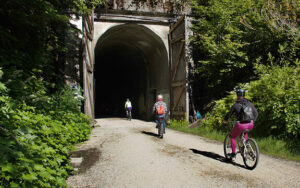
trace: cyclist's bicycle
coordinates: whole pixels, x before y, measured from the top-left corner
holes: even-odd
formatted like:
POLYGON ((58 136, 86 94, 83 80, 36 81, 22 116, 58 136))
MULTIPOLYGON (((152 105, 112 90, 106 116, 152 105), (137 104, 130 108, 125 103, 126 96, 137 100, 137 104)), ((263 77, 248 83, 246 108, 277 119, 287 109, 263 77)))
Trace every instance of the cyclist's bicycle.
MULTIPOLYGON (((248 138, 248 140, 247 141, 244 137, 245 132, 246 133, 250 131, 247 129, 242 132, 242 133, 237 139, 237 147, 238 149, 237 154, 240 153, 243 159, 243 161, 245 165, 248 169, 254 169, 257 165, 259 161, 259 150, 258 146, 256 142, 253 138, 248 138)), ((232 153, 230 133, 225 137, 224 144, 224 154, 226 158, 227 159, 231 159, 230 154, 232 153)), ((233 122, 233 126, 232 129, 234 128, 235 122, 233 122)))
POLYGON ((131 121, 132 117, 132 114, 131 109, 127 108, 126 110, 126 114, 127 120, 131 121))
POLYGON ((163 123, 164 119, 163 121, 164 116, 162 115, 158 115, 158 137, 162 139, 163 137, 163 133, 164 135, 163 130, 163 123))

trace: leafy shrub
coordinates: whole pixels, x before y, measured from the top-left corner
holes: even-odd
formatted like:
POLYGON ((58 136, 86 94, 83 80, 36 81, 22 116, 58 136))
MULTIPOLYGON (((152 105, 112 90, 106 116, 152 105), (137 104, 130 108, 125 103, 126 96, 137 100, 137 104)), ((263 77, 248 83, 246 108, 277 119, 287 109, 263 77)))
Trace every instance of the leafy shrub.
POLYGON ((14 105, 13 101, 10 97, 1 98, 0 125, 1 131, 0 136, 0 187, 66 187, 65 180, 72 168, 69 161, 68 153, 72 146, 74 144, 88 139, 91 130, 90 123, 90 119, 79 111, 74 95, 70 100, 65 100, 71 95, 68 89, 63 89, 55 94, 46 101, 48 107, 43 110, 42 105, 37 108, 23 104, 14 105), (60 106, 55 100, 61 101, 67 108, 60 106))
POLYGON ((193 54, 195 65, 195 75, 194 84, 199 92, 194 93, 195 101, 202 108, 213 100, 222 98, 226 95, 226 91, 230 90, 238 84, 248 82, 258 78, 255 72, 255 62, 258 61, 262 64, 269 65, 269 58, 268 54, 271 53, 275 59, 274 64, 278 63, 282 65, 281 62, 282 57, 292 62, 300 56, 299 45, 299 20, 296 19, 300 9, 300 4, 294 0, 286 1, 264 0, 259 1, 255 0, 241 0, 237 1, 219 0, 192 0, 192 8, 194 20, 192 25, 193 35, 192 40, 194 49, 193 54))
MULTIPOLYGON (((271 136, 286 140, 290 146, 290 148, 296 151, 300 151, 299 145, 300 131, 300 64, 297 59, 292 65, 279 67, 278 65, 268 66, 261 65, 256 68, 261 77, 259 80, 253 81, 246 85, 245 84, 245 89, 249 91, 246 94, 246 98, 250 99, 258 110, 259 114, 257 121, 254 128, 253 133, 258 136, 267 137, 271 136)), ((227 131, 222 124, 221 121, 229 111, 234 102, 235 94, 232 90, 226 97, 215 102, 214 109, 207 113, 203 122, 204 125, 216 130, 227 131)))
POLYGON ((262 76, 259 80, 252 82, 249 86, 249 93, 259 111, 259 117, 257 123, 259 127, 259 134, 265 136, 271 135, 288 140, 291 146, 297 146, 299 152, 300 150, 299 146, 300 140, 300 76, 300 64, 297 59, 292 66, 285 66, 281 67, 277 66, 262 66, 258 68, 262 76))
MULTIPOLYGON (((230 127, 222 124, 222 121, 228 111, 228 109, 230 109, 232 105, 235 101, 235 92, 230 92, 227 96, 222 99, 219 100, 214 102, 214 107, 211 111, 206 114, 204 119, 203 119, 202 123, 205 127, 209 127, 210 130, 218 130, 226 132, 228 132, 229 129, 230 131, 230 127)), ((233 119, 235 118, 233 117, 232 117, 233 119)))
POLYGON ((74 15, 89 15, 93 7, 102 4, 103 0, 87 0, 39 1, 12 0, 1 3, 1 14, 6 16, 6 22, 1 24, 0 31, 0 62, 2 70, 0 68, 0 187, 66 187, 65 180, 71 168, 68 159, 68 152, 73 144, 87 139, 90 132, 90 119, 80 112, 80 101, 75 99, 71 89, 64 87, 66 76, 76 80, 77 75, 66 73, 65 68, 71 62, 75 65, 80 65, 81 60, 79 31, 70 21, 74 15))

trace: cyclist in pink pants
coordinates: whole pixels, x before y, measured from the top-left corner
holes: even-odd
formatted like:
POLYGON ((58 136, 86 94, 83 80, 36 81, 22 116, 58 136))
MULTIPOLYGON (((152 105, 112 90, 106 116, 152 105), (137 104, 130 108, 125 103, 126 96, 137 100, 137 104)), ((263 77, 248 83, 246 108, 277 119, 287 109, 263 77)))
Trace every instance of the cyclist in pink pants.
MULTIPOLYGON (((243 130, 248 129, 248 130, 252 130, 254 125, 253 121, 252 121, 248 123, 243 123, 237 122, 236 126, 233 129, 231 135, 231 142, 232 150, 233 154, 236 154, 236 143, 235 139, 241 134, 243 130)), ((248 137, 248 134, 246 133, 245 132, 244 137, 247 141, 248 137)))
MULTIPOLYGON (((231 143, 232 151, 231 158, 235 158, 236 154, 236 139, 242 132, 244 129, 252 130, 254 125, 254 120, 255 122, 258 116, 258 113, 256 109, 252 103, 247 99, 245 97, 245 90, 241 89, 237 89, 236 92, 237 96, 237 100, 231 108, 230 112, 226 115, 223 121, 223 122, 227 122, 233 113, 235 113, 237 117, 238 122, 237 123, 233 129, 231 135, 231 143)), ((248 137, 248 136, 246 132, 244 136, 247 141, 248 137)))

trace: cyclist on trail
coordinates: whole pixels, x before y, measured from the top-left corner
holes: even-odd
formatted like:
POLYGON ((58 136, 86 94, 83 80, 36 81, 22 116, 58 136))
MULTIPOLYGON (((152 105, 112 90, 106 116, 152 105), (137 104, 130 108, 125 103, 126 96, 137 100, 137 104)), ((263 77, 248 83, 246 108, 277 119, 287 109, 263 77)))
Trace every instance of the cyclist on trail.
POLYGON ((128 118, 128 114, 131 113, 132 109, 132 105, 130 99, 129 101, 128 97, 125 103, 125 107, 126 115, 128 118))
MULTIPOLYGON (((232 149, 231 158, 235 160, 236 152, 236 142, 235 140, 245 129, 252 130, 255 122, 258 116, 258 112, 254 106, 249 100, 245 98, 245 90, 241 89, 237 89, 236 91, 237 99, 233 106, 232 106, 230 111, 225 117, 223 121, 225 124, 234 112, 235 113, 236 113, 237 120, 238 120, 236 125, 235 126, 232 130, 231 135, 231 145, 232 149)), ((244 137, 247 141, 248 137, 247 133, 245 133, 244 137)))
POLYGON ((163 133, 165 133, 165 126, 166 128, 165 120, 165 116, 167 112, 167 106, 165 102, 163 102, 163 97, 160 93, 160 95, 158 95, 157 99, 158 101, 154 104, 153 108, 153 112, 155 115, 155 121, 157 125, 156 127, 158 127, 159 120, 159 116, 163 118, 163 133))

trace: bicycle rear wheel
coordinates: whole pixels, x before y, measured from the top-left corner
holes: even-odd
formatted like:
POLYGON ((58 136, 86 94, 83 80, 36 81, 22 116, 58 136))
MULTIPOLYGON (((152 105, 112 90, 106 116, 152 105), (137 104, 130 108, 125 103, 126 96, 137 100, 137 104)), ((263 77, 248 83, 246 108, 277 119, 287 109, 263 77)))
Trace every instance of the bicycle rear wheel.
POLYGON ((230 159, 230 155, 232 152, 231 143, 230 134, 229 134, 225 137, 224 144, 224 155, 226 159, 230 159))
POLYGON ((162 119, 159 119, 158 135, 160 139, 161 138, 162 140, 163 136, 163 123, 162 119))
POLYGON ((259 150, 257 144, 254 139, 250 138, 246 141, 246 147, 244 152, 243 159, 244 163, 247 168, 252 170, 253 169, 256 167, 259 161, 259 150))

